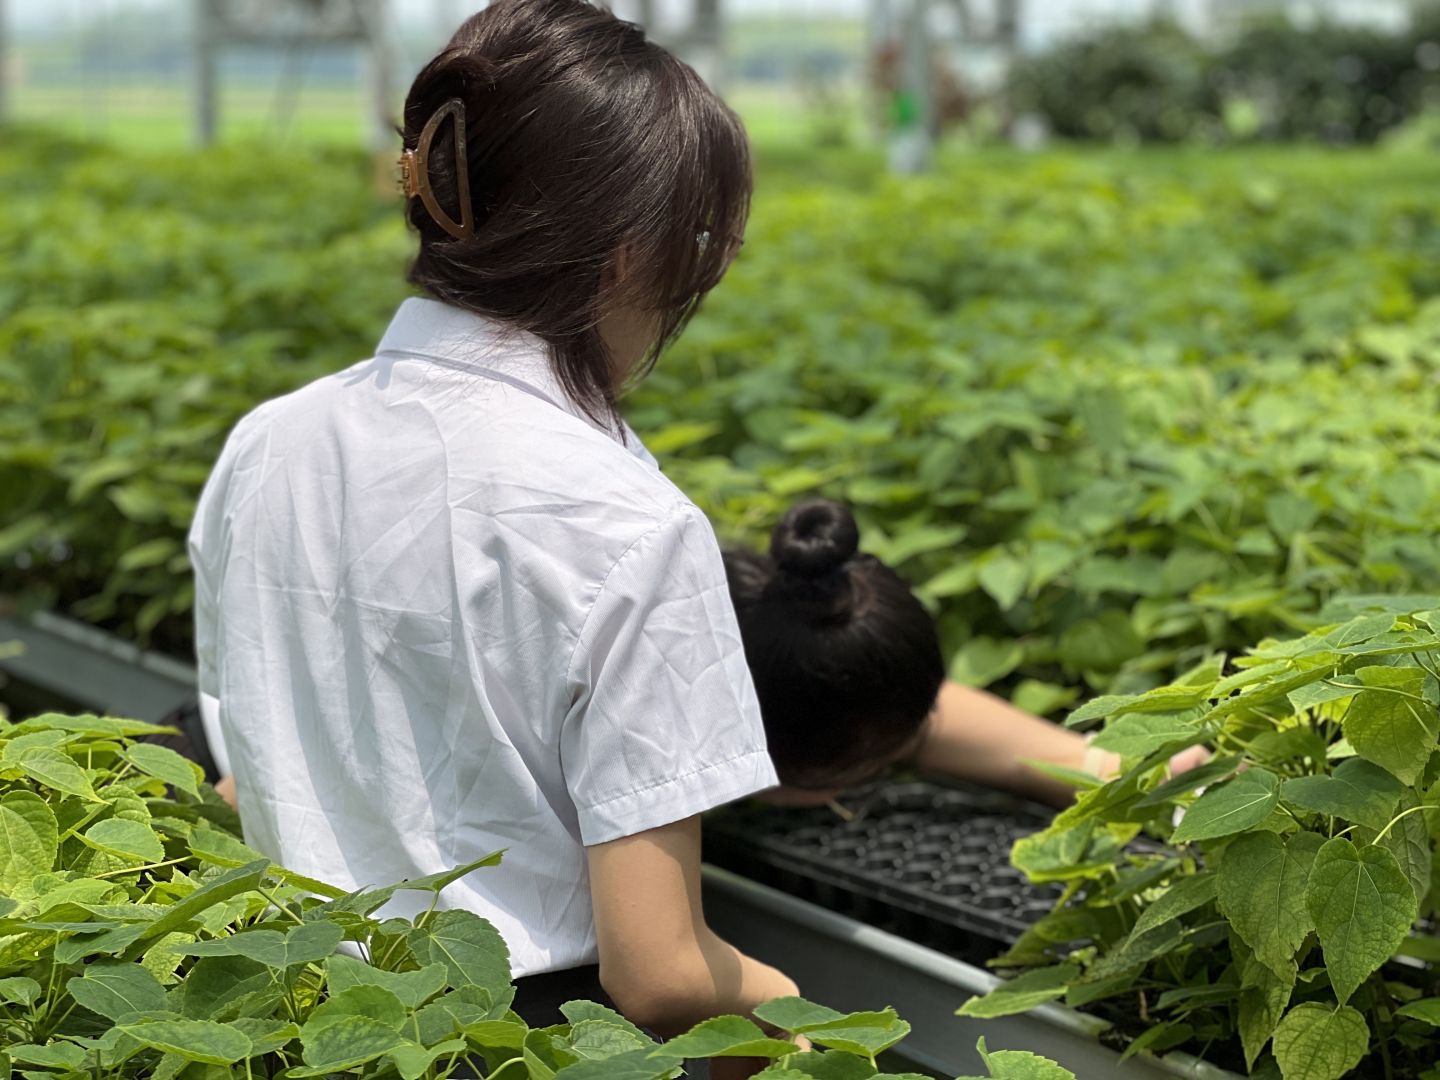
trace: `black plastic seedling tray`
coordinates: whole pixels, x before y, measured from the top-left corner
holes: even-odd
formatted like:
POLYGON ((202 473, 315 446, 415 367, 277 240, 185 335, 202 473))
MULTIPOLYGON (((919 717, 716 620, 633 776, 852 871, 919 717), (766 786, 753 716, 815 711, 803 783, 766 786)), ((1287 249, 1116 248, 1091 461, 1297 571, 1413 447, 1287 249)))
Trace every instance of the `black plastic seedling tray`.
POLYGON ((1006 949, 1029 926, 1051 910, 1060 894, 1059 886, 1032 886, 1008 861, 1013 841, 1045 828, 1054 812, 1031 802, 988 791, 918 780, 880 785, 844 801, 849 820, 830 808, 784 808, 751 801, 718 812, 706 818, 705 847, 707 861, 849 916, 974 963, 982 963, 1006 949))

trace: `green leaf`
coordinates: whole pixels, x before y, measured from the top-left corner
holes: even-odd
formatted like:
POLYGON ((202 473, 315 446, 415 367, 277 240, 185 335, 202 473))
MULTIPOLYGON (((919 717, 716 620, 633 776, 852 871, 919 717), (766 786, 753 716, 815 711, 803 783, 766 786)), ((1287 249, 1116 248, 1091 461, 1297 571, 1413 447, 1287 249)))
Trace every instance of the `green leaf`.
POLYGON ((501 936, 489 922, 468 911, 451 909, 435 913, 425 925, 407 932, 404 939, 417 963, 423 966, 438 962, 446 965, 449 983, 454 986, 474 985, 499 993, 511 983, 508 950, 501 936))
POLYGON ((1172 841, 1177 843, 1223 837, 1251 828, 1265 819, 1279 802, 1279 778, 1264 768, 1254 767, 1206 792, 1191 806, 1172 836, 1172 841))
POLYGON ((183 955, 206 956, 243 956, 275 969, 283 970, 296 965, 319 961, 331 956, 344 936, 341 928, 334 923, 322 920, 294 926, 284 933, 267 929, 249 930, 217 939, 177 947, 175 951, 183 955))
POLYGON ((1236 756, 1220 756, 1165 781, 1134 803, 1137 809, 1160 805, 1187 794, 1216 780, 1233 774, 1242 760, 1236 756))
POLYGON ((1412 887, 1390 851, 1375 845, 1359 848, 1346 838, 1335 838, 1325 843, 1316 855, 1306 890, 1306 906, 1315 925, 1335 993, 1341 1003, 1346 1002, 1362 982, 1396 952, 1417 916, 1417 903, 1412 887))
POLYGON ((307 1038, 330 1026, 352 1018, 361 1017, 397 1031, 405 1025, 409 1013, 398 997, 389 991, 377 986, 362 985, 348 988, 332 995, 312 1011, 302 1029, 302 1038, 307 1038))
MULTIPOLYGON (((610 1058, 635 1049, 655 1049, 654 1041, 625 1027, 602 1020, 583 1020, 572 1025, 567 1041, 567 1048, 581 1058, 592 1059, 610 1058)), ((523 1045, 523 1033, 516 1045, 523 1045)))
POLYGON ((1271 832, 1257 832, 1238 837, 1225 849, 1218 872, 1217 904, 1241 939, 1254 951, 1257 960, 1279 976, 1294 969, 1294 956, 1314 924, 1306 905, 1307 887, 1313 864, 1326 839, 1315 833, 1301 832, 1285 840, 1271 832))
POLYGON ((169 748, 153 743, 133 743, 121 751, 121 757, 144 774, 158 778, 173 787, 199 798, 198 781, 204 774, 195 764, 169 748))
POLYGON ((88 966, 82 976, 70 978, 66 983, 66 991, 83 1007, 113 1021, 120 1021, 137 1013, 165 1011, 167 1007, 166 991, 157 979, 139 964, 121 961, 100 961, 88 966))
POLYGON ((1231 946, 1236 968, 1241 976, 1241 989, 1238 1003, 1237 1024, 1248 1069, 1252 1068, 1273 1034, 1289 1003, 1296 979, 1296 969, 1293 964, 1283 973, 1278 974, 1256 959, 1232 929, 1231 946))
POLYGON ((3 1052, 9 1056, 14 1063, 29 1064, 84 1072, 87 1054, 85 1050, 75 1044, 66 1042, 58 1042, 43 1046, 32 1044, 5 1046, 3 1052))
POLYGON ((892 1007, 881 1011, 858 1012, 821 1024, 807 1025, 802 1033, 814 1044, 862 1056, 875 1056, 901 1041, 910 1033, 910 1023, 900 1019, 892 1007))
POLYGON ((683 1034, 664 1043, 661 1053, 675 1059, 725 1057, 748 1057, 777 1058, 796 1051, 796 1047, 793 1043, 768 1037, 753 1021, 736 1016, 721 1016, 704 1021, 683 1034))
POLYGON ((1002 983, 984 995, 972 997, 957 1011, 957 1015, 988 1019, 1026 1012, 1038 1005, 1063 997, 1069 985, 1081 972, 1077 965, 1063 964, 1032 970, 1002 983))
POLYGON ((296 1023, 270 1018, 239 1017, 229 1022, 229 1026, 243 1034, 249 1039, 252 1045, 251 1056, 258 1056, 279 1050, 300 1037, 301 1031, 296 1023))
POLYGON ((1434 1027, 1440 1027, 1440 999, 1432 997, 1411 1002, 1396 1010, 1399 1016, 1417 1020, 1434 1027))
POLYGON ((1354 674, 1368 688, 1356 695, 1345 715, 1343 726, 1345 737, 1359 755, 1388 770, 1408 786, 1416 783, 1440 734, 1440 712, 1421 697, 1426 673, 1418 667, 1363 667, 1354 674))
POLYGON ((753 1015, 762 1022, 791 1033, 800 1033, 811 1027, 843 1019, 845 1014, 831 1008, 811 1002, 801 997, 788 996, 773 999, 758 1006, 753 1011, 753 1015))
MULTIPOLYGON (((619 1026, 644 1039, 648 1042, 654 1041, 639 1028, 619 1013, 607 1007, 589 1000, 577 1000, 564 1003, 560 1007, 561 1014, 573 1025, 590 1020, 599 1020, 619 1026)), ((755 1015, 760 1016, 760 1010, 768 1006, 763 1005, 754 1010, 755 1015)), ((770 1024, 774 1021, 765 1020, 770 1024)))
POLYGON ((174 1053, 192 1061, 221 1065, 231 1064, 244 1060, 252 1055, 253 1049, 251 1042, 242 1032, 228 1025, 204 1020, 177 1019, 147 1021, 120 1025, 120 1030, 144 1045, 170 1053, 174 1053))
POLYGON ((13 760, 14 764, 41 785, 92 801, 98 801, 87 774, 69 755, 54 749, 43 747, 32 747, 20 751, 13 760))
POLYGON ((1338 1080, 1359 1064, 1369 1048, 1370 1033, 1364 1017, 1354 1009, 1344 1005, 1333 1008, 1315 1001, 1295 1006, 1281 1021, 1274 1034, 1274 1053, 1284 1080, 1338 1080))
POLYGON ((983 1037, 977 1042, 977 1050, 985 1064, 992 1080, 1076 1080, 1075 1075, 1051 1060, 1026 1051, 988 1051, 983 1037))
POLYGON ((984 687, 1013 672, 1024 661, 1024 649, 1017 640, 999 640, 984 636, 978 636, 965 643, 956 654, 950 666, 949 677, 965 686, 984 687))
POLYGON ((36 980, 26 977, 18 976, 0 979, 0 1001, 6 1001, 26 1006, 33 1004, 39 998, 43 988, 36 980))
POLYGON ((463 1039, 447 1040, 433 1047, 424 1047, 414 1043, 405 1043, 385 1055, 393 1063, 403 1080, 417 1080, 426 1075, 435 1062, 467 1048, 467 1044, 463 1039))
POLYGON ((1384 828, 1393 815, 1403 786, 1386 770, 1364 759, 1354 758, 1342 762, 1330 776, 1306 776, 1284 780, 1281 790, 1281 799, 1295 807, 1378 829, 1384 828))
POLYGON ((1191 718, 1192 713, 1188 712, 1134 713, 1121 716, 1111 721, 1093 740, 1093 745, 1101 749, 1117 753, 1126 758, 1141 758, 1173 744, 1195 739, 1203 734, 1191 718))
POLYGON ((667 1080, 679 1063, 679 1058, 663 1056, 663 1052, 646 1049, 641 1049, 600 1060, 585 1060, 565 1066, 553 1074, 555 1080, 667 1080))
POLYGON ((146 864, 159 862, 164 859, 164 849, 159 836, 149 826, 126 818, 114 817, 97 822, 81 834, 79 839, 88 846, 131 863, 146 864))
POLYGON ((375 967, 356 958, 337 953, 328 958, 328 987, 333 994, 354 986, 368 985, 381 987, 393 993, 407 1008, 417 1009, 425 1002, 445 989, 447 982, 447 969, 443 963, 434 963, 414 971, 390 972, 375 967))
POLYGON ((39 874, 49 872, 54 865, 58 852, 58 828, 55 816, 46 801, 32 792, 19 790, 9 792, 0 799, 0 893, 12 893, 39 874))
POLYGON ((1191 876, 1179 878, 1161 896, 1144 908, 1132 929, 1132 935, 1138 937, 1153 929, 1202 907, 1216 898, 1217 882, 1214 874, 1203 871, 1191 876))
POLYGON ((450 1037, 474 1024, 501 1019, 505 1014, 513 992, 509 989, 497 1000, 489 991, 473 986, 467 986, 449 992, 423 1006, 415 1014, 421 1041, 428 1045, 450 1037))
POLYGON ((375 1060, 409 1043, 395 1028, 362 1015, 342 1015, 334 1021, 312 1029, 312 1022, 307 1022, 302 1029, 302 1059, 309 1068, 292 1069, 287 1073, 291 1077, 323 1076, 328 1073, 343 1072, 375 1060))
POLYGON ((1024 563, 1010 556, 1000 555, 985 562, 978 568, 978 583, 994 600, 1002 612, 1012 609, 1023 594, 1028 580, 1028 570, 1024 563))

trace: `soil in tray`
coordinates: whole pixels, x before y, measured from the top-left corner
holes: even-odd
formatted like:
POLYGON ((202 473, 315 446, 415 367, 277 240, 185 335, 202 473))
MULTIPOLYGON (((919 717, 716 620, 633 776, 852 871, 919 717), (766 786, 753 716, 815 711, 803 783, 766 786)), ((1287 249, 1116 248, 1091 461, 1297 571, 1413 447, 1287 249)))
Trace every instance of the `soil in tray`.
POLYGON ((1060 888, 1031 886, 1008 862, 1013 841, 1046 827, 1054 811, 1013 797, 979 789, 919 780, 873 786, 844 800, 849 819, 828 807, 796 809, 750 802, 707 816, 705 842, 708 862, 771 883, 792 894, 978 965, 1006 950, 1026 928, 1052 909, 1060 888))

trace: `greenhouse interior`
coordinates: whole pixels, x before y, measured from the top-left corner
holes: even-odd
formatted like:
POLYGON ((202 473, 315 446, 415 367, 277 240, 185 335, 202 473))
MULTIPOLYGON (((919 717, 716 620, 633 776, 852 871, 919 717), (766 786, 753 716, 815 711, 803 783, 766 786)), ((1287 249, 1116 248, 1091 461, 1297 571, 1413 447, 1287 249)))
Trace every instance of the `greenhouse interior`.
POLYGON ((0 0, 0 1080, 445 1080, 866 1080, 1440 1080, 1440 3, 1435 0, 182 0, 0 0))

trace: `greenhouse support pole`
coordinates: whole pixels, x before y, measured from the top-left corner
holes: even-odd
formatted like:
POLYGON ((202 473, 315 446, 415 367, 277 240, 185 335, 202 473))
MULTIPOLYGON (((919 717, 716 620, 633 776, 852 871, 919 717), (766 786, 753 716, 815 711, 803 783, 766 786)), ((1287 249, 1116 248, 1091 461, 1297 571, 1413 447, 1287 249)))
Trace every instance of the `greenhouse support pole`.
POLYGON ((930 69, 930 44, 928 32, 929 0, 909 0, 905 15, 899 90, 890 155, 891 166, 894 171, 906 174, 919 174, 929 169, 933 155, 934 123, 933 82, 930 69))
POLYGON ((218 124, 218 104, 217 39, 212 0, 202 0, 196 7, 196 18, 194 60, 194 99, 195 139, 200 146, 211 146, 216 140, 218 124))
POLYGON ((9 63, 7 11, 6 0, 0 0, 0 124, 8 118, 10 68, 9 63))

